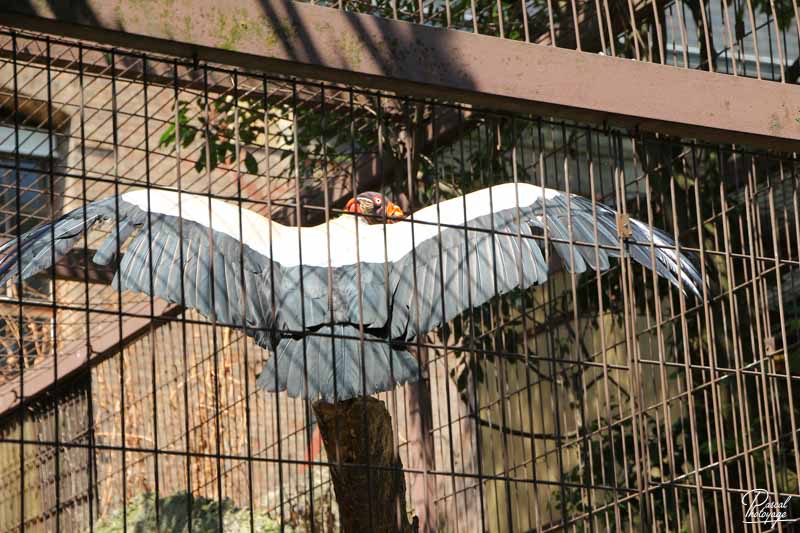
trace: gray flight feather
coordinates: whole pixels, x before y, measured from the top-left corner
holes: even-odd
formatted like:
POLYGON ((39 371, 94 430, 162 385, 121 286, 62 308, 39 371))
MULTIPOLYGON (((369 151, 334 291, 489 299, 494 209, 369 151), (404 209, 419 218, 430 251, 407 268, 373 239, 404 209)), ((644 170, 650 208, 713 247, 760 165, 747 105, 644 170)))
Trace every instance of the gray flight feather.
MULTIPOLYGON (((704 280, 688 256, 675 254, 675 241, 665 233, 631 218, 631 237, 622 241, 617 233, 615 211, 583 198, 549 191, 530 204, 469 218, 466 223, 443 220, 434 236, 418 242, 402 256, 390 262, 346 264, 329 268, 310 265, 282 265, 226 233, 169 213, 147 211, 120 197, 93 202, 0 247, 0 285, 8 282, 20 272, 23 280, 48 268, 75 245, 86 230, 102 222, 111 230, 92 260, 104 266, 119 261, 113 287, 148 294, 191 308, 222 325, 240 328, 275 355, 268 360, 257 383, 268 390, 286 390, 289 395, 330 401, 392 389, 394 385, 418 379, 418 363, 402 346, 471 308, 481 305, 500 294, 546 282, 549 268, 544 254, 545 238, 532 228, 542 229, 569 272, 607 271, 610 258, 625 254, 673 283, 699 296, 704 280)), ((175 192, 153 191, 167 206, 175 192)))
POLYGON ((396 385, 417 380, 419 371, 418 363, 406 350, 393 348, 386 341, 365 333, 362 342, 357 326, 338 324, 333 326, 324 326, 300 338, 284 338, 279 341, 274 357, 269 359, 257 381, 257 385, 269 391, 287 391, 289 395, 332 402, 392 389, 396 385))

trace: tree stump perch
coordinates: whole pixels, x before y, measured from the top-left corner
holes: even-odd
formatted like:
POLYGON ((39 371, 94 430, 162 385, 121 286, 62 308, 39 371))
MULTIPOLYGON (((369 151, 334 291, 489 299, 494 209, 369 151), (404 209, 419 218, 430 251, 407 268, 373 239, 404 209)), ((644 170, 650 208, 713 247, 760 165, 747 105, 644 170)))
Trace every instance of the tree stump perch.
POLYGON ((409 521, 406 507, 405 484, 401 461, 395 452, 391 417, 384 403, 371 397, 361 397, 332 404, 318 401, 313 406, 327 455, 338 506, 342 530, 347 533, 365 532, 388 533, 408 533, 416 530, 409 521))

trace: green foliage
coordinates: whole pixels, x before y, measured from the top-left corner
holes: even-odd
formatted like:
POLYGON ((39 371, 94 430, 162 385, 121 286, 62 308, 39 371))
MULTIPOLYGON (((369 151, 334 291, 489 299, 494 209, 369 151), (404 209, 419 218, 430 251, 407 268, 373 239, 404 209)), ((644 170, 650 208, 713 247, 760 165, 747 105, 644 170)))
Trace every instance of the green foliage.
POLYGON ((166 125, 159 139, 159 147, 175 151, 178 142, 184 151, 199 142, 199 152, 193 151, 189 156, 195 159, 194 169, 199 173, 222 165, 236 166, 238 157, 247 173, 258 174, 261 169, 256 155, 265 152, 264 143, 287 150, 297 148, 298 166, 302 178, 320 177, 320 162, 324 159, 328 164, 348 166, 361 154, 375 151, 380 135, 390 153, 400 158, 397 117, 382 114, 383 120, 375 120, 378 113, 371 99, 357 103, 360 113, 367 113, 368 121, 359 120, 349 107, 343 106, 323 110, 312 101, 292 103, 290 98, 270 105, 260 96, 245 96, 237 98, 227 95, 208 99, 208 106, 202 95, 190 101, 179 100, 175 120, 166 125))
MULTIPOLYGON (((186 149, 194 140, 197 134, 197 128, 189 124, 189 119, 187 114, 188 106, 188 102, 184 101, 179 101, 177 123, 179 125, 181 146, 186 149)), ((169 123, 159 140, 159 147, 171 147, 176 141, 176 123, 169 123)))
POLYGON ((159 139, 159 147, 175 149, 175 144, 179 141, 182 148, 188 148, 199 136, 204 143, 194 165, 197 172, 201 172, 208 166, 212 170, 221 164, 235 162, 238 155, 242 158, 246 170, 251 173, 258 173, 258 166, 255 158, 250 151, 244 150, 237 154, 235 146, 237 122, 240 146, 252 146, 263 131, 263 123, 264 111, 260 99, 250 98, 236 101, 233 97, 228 96, 211 100, 207 113, 203 97, 198 97, 192 102, 180 100, 178 104, 177 120, 168 124, 159 139))
MULTIPOLYGON (((422 17, 425 23, 439 27, 449 27, 457 29, 472 31, 475 24, 481 34, 500 36, 500 16, 503 21, 503 37, 518 40, 524 39, 523 3, 519 1, 473 0, 449 0, 448 2, 440 1, 425 2, 422 17)), ((327 6, 338 7, 351 11, 371 14, 387 18, 395 18, 411 22, 420 22, 419 2, 415 0, 374 0, 370 2, 364 2, 360 0, 324 0, 316 3, 327 6)), ((547 16, 545 0, 534 0, 526 2, 529 15, 529 26, 544 26, 547 16), (542 19, 542 24, 536 24, 537 19, 542 19)))
MULTIPOLYGON (((775 11, 775 16, 778 26, 781 31, 788 31, 794 22, 794 9, 793 0, 752 0, 752 5, 753 9, 756 14, 760 13, 766 15, 772 16, 772 5, 774 5, 775 11)), ((741 13, 746 10, 740 8, 737 12, 741 13)))
MULTIPOLYGON (((126 508, 127 532, 145 533, 157 530, 166 533, 181 533, 189 531, 191 521, 191 531, 195 533, 215 533, 219 531, 219 515, 221 506, 223 525, 221 529, 227 533, 240 533, 250 532, 250 513, 246 510, 237 508, 228 499, 221 502, 200 497, 193 497, 186 493, 177 493, 160 499, 158 503, 159 528, 156 527, 156 501, 153 493, 147 492, 132 498, 126 508), (187 512, 191 502, 191 520, 187 512)), ((294 530, 290 528, 281 529, 279 522, 256 510, 253 517, 255 533, 269 533, 294 530)), ((120 509, 94 526, 95 533, 123 533, 123 513, 120 509)))
MULTIPOLYGON (((651 460, 648 472, 639 472, 634 456, 636 434, 628 423, 625 427, 616 424, 603 432, 608 423, 603 420, 593 422, 586 427, 588 432, 603 431, 602 447, 592 443, 589 447, 591 457, 585 462, 569 470, 563 477, 566 482, 580 485, 592 479, 596 485, 599 479, 604 486, 637 486, 637 475, 647 475, 654 484, 671 478, 689 473, 692 469, 691 456, 690 440, 679 438, 684 429, 683 420, 672 425, 675 455, 671 459, 661 453, 667 449, 665 440, 656 438, 658 428, 655 420, 647 419, 647 430, 648 438, 644 448, 651 460)), ((565 516, 575 516, 589 512, 591 509, 613 504, 621 495, 610 491, 594 490, 590 509, 589 498, 582 489, 566 487, 562 490, 553 492, 552 500, 565 516)), ((675 527, 677 515, 688 511, 690 501, 687 491, 673 491, 669 490, 653 499, 652 515, 658 530, 666 530, 675 527)), ((619 512, 620 523, 616 523, 616 514, 612 510, 603 518, 610 520, 612 530, 642 529, 648 523, 640 498, 616 503, 619 512)), ((579 523, 576 531, 586 531, 585 524, 579 523)))

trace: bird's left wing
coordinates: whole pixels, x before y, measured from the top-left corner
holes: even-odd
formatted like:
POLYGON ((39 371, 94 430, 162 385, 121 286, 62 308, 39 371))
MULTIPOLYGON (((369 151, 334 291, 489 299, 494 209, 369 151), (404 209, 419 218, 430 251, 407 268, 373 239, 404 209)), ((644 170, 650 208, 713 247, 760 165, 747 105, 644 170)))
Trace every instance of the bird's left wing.
POLYGON ((12 239, 0 247, 0 286, 20 274, 23 280, 47 269, 73 248, 87 231, 96 225, 106 223, 110 232, 92 257, 95 264, 108 265, 122 252, 113 283, 114 287, 154 296, 197 310, 206 317, 214 317, 218 323, 243 328, 263 347, 269 348, 273 314, 272 287, 280 284, 280 269, 271 267, 271 239, 288 229, 252 211, 210 197, 163 190, 136 190, 90 203, 63 216, 56 221, 12 239))
POLYGON ((684 254, 677 256, 674 240, 665 233, 635 219, 630 220, 632 235, 624 241, 618 236, 616 212, 601 204, 595 204, 584 198, 528 184, 507 183, 478 191, 428 207, 414 213, 411 218, 394 224, 365 226, 360 239, 362 270, 375 270, 371 277, 380 280, 374 287, 364 286, 363 306, 383 298, 382 291, 392 296, 391 314, 392 336, 409 338, 428 331, 457 316, 467 309, 483 304, 494 296, 545 282, 548 278, 548 265, 542 250, 545 241, 541 235, 534 235, 535 227, 544 230, 568 270, 578 273, 590 268, 601 271, 609 269, 609 257, 619 257, 621 249, 641 265, 651 268, 677 286, 699 295, 703 283, 698 270, 684 254), (389 268, 382 269, 382 257, 389 268))

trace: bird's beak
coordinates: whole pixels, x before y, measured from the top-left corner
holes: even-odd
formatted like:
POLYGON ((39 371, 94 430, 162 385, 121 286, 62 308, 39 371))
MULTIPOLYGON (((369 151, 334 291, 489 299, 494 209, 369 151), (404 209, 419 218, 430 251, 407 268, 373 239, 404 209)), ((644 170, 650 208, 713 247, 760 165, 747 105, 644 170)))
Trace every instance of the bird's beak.
POLYGON ((345 210, 352 213, 361 213, 361 208, 360 203, 353 198, 350 198, 345 206, 345 210))
POLYGON ((387 217, 399 219, 404 217, 404 213, 400 207, 392 202, 387 201, 386 211, 387 217))

